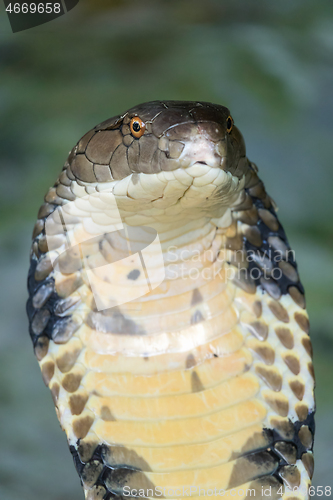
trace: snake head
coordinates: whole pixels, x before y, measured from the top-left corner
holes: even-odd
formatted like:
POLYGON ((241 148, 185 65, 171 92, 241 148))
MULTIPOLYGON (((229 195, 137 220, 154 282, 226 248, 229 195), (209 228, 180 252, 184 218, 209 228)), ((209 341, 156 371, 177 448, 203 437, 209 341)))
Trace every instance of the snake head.
POLYGON ((226 206, 236 199, 245 184, 245 177, 251 168, 245 154, 245 145, 242 135, 234 124, 229 110, 225 107, 204 102, 167 101, 153 101, 133 107, 123 114, 107 120, 100 124, 90 131, 79 141, 70 154, 66 166, 68 176, 85 186, 86 183, 98 190, 111 189, 116 196, 120 195, 118 206, 126 211, 139 212, 146 211, 151 202, 156 209, 172 211, 176 203, 184 218, 192 208, 203 209, 215 217, 220 216, 221 206, 226 206), (137 200, 136 204, 130 200, 137 200))
POLYGON ((86 182, 103 182, 122 179, 132 173, 155 173, 191 167, 196 163, 208 165, 213 168, 220 168, 239 177, 243 174, 246 166, 243 160, 245 156, 245 145, 242 135, 234 124, 229 111, 226 107, 198 102, 169 101, 165 102, 153 101, 132 108, 125 113, 101 123, 83 137, 72 151, 69 159, 74 175, 80 180, 86 182))

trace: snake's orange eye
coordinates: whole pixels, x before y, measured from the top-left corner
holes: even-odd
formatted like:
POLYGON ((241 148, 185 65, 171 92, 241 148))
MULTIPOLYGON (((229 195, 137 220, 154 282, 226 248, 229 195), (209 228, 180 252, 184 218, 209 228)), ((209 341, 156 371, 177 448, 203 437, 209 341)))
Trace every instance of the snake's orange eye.
POLYGON ((136 116, 137 117, 133 117, 130 122, 130 130, 132 134, 135 138, 140 138, 144 133, 146 128, 144 123, 140 118, 136 116))
POLYGON ((234 121, 233 123, 233 121, 232 117, 229 115, 227 119, 227 132, 230 133, 232 129, 234 121))

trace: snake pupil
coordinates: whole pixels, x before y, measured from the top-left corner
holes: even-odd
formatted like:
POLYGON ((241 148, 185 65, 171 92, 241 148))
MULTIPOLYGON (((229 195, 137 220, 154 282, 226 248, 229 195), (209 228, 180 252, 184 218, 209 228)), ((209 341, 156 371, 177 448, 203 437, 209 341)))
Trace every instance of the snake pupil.
POLYGON ((130 122, 130 130, 133 136, 138 139, 144 134, 146 128, 144 122, 138 117, 133 117, 130 122))
POLYGON ((233 125, 233 121, 231 117, 229 116, 227 119, 227 132, 230 133, 233 125))

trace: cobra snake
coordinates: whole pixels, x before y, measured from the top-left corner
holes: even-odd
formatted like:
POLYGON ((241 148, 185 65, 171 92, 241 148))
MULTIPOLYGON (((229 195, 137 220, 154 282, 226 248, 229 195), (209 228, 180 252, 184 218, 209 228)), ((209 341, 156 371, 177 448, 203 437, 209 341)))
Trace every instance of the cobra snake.
POLYGON ((308 316, 295 258, 255 164, 247 159, 244 141, 226 107, 205 102, 157 101, 139 105, 98 125, 83 136, 70 153, 59 178, 46 194, 34 229, 28 285, 30 297, 27 305, 32 341, 44 381, 51 391, 60 425, 65 432, 86 499, 133 498, 137 496, 171 498, 208 496, 240 499, 250 496, 287 500, 308 499, 313 470, 314 402, 314 378, 308 316), (114 199, 124 228, 136 230, 136 251, 126 250, 126 238, 112 217, 114 199), (143 263, 144 244, 141 234, 158 235, 158 244, 143 263), (92 279, 97 279, 107 303, 99 305, 92 279), (89 224, 103 228, 89 236, 89 224))

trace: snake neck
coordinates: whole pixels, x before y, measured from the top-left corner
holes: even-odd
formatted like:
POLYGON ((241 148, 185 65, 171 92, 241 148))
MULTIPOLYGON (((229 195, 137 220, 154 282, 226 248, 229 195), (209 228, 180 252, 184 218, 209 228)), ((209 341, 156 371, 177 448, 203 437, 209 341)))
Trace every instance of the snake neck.
MULTIPOLYGON (((226 207, 219 219, 203 216, 196 220, 186 220, 181 224, 160 224, 158 234, 162 259, 158 255, 158 248, 153 248, 147 259, 133 255, 131 260, 125 263, 124 259, 120 259, 112 272, 115 281, 124 283, 117 293, 117 304, 112 308, 100 310, 93 308, 88 312, 87 323, 94 332, 93 340, 95 348, 104 352, 115 352, 120 348, 124 355, 149 355, 165 352, 177 352, 187 348, 191 344, 194 348, 217 337, 233 328, 237 320, 232 304, 234 296, 234 285, 228 280, 226 246, 226 240, 228 233, 236 231, 237 223, 233 219, 230 207, 226 207), (132 291, 145 289, 148 280, 149 291, 126 302, 132 291)), ((104 275, 94 270, 103 283, 110 279, 110 273, 106 271, 104 275)), ((113 250, 117 245, 116 238, 112 236, 113 250)), ((118 242, 119 249, 122 243, 121 238, 118 242)))
MULTIPOLYGON (((246 191, 247 185, 260 183, 253 169, 246 178, 239 179, 226 172, 199 164, 191 172, 191 176, 183 170, 150 175, 134 174, 120 181, 86 186, 74 181, 69 185, 75 200, 61 204, 62 218, 57 222, 57 209, 51 226, 54 236, 48 239, 48 258, 60 265, 54 269, 56 290, 65 290, 68 274, 77 275, 83 284, 69 299, 77 304, 75 313, 78 323, 84 321, 94 333, 93 341, 96 349, 106 352, 115 352, 121 343, 121 353, 151 354, 158 347, 165 351, 178 351, 184 345, 200 345, 221 334, 220 314, 227 314, 222 324, 227 333, 237 320, 231 306, 234 296, 234 286, 228 275, 228 267, 232 258, 227 239, 232 238, 232 252, 237 244, 241 253, 243 244, 235 213, 245 213, 252 209, 252 202, 246 191), (134 238, 139 245, 138 250, 126 255, 126 236, 121 232, 107 232, 110 212, 110 192, 115 201, 123 224, 127 229, 150 228, 158 236, 147 254, 144 238, 134 238), (86 229, 91 221, 96 220, 96 213, 103 227, 98 236, 90 242, 86 229), (74 247, 67 249, 66 241, 86 242, 84 255, 74 247), (157 343, 152 340, 157 335, 166 337, 157 343), (66 236, 62 231, 66 221, 66 236), (128 346, 124 337, 129 337, 128 346), (134 341, 133 336, 142 340, 134 341), (98 297, 103 299, 99 304, 98 297)), ((54 199, 52 189, 45 200, 54 199)), ((50 217, 45 222, 46 234, 49 228, 50 217)))
MULTIPOLYGON (((179 228, 180 232, 187 229, 188 224, 194 222, 197 228, 201 220, 206 222, 212 219, 220 219, 231 206, 236 202, 244 188, 246 181, 246 176, 239 178, 217 167, 212 167, 205 164, 197 163, 187 168, 178 168, 172 171, 163 171, 156 174, 132 174, 121 180, 94 185, 96 192, 103 194, 110 193, 114 196, 122 221, 129 226, 141 226, 146 225, 155 229, 160 233, 171 231, 179 228)), ((74 190, 75 195, 82 196, 82 186, 78 186, 74 190)))

